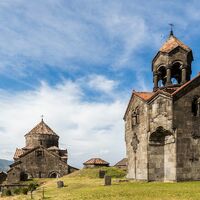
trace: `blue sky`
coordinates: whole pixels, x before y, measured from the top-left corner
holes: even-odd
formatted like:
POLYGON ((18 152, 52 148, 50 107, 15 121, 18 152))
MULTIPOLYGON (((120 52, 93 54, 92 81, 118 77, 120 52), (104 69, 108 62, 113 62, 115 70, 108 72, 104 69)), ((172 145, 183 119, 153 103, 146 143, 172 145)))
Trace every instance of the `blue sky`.
POLYGON ((0 0, 0 105, 1 109, 0 124, 0 158, 11 159, 15 148, 24 146, 24 134, 40 121, 40 115, 44 114, 45 120, 60 136, 61 147, 69 149, 69 162, 80 167, 82 162, 92 157, 102 157, 113 164, 125 156, 124 130, 122 118, 133 89, 146 91, 152 89, 151 60, 168 36, 169 32, 169 23, 175 24, 174 33, 179 39, 192 48, 194 56, 193 69, 193 76, 198 73, 200 62, 200 15, 199 11, 200 5, 199 1, 189 1, 127 0, 47 0, 36 0, 32 1, 20 0, 0 0))

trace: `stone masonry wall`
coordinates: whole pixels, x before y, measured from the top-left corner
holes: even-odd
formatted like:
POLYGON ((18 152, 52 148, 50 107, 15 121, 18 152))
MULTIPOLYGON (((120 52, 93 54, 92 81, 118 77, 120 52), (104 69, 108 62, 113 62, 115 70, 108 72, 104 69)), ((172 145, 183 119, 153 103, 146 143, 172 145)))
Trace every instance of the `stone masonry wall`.
POLYGON ((200 95, 200 85, 182 97, 174 102, 174 124, 177 129, 177 179, 178 181, 187 180, 200 180, 200 117, 196 116, 193 116, 192 109, 192 107, 191 109, 193 97, 196 95, 200 95))
POLYGON ((146 128, 147 114, 147 106, 139 97, 135 96, 132 102, 127 116, 126 115, 125 124, 125 135, 128 163, 128 173, 127 177, 133 179, 142 180, 146 180, 147 178, 147 132, 146 128), (136 125, 132 125, 132 112, 138 107, 139 111, 139 115, 138 120, 140 121, 136 125), (136 148, 136 154, 133 149, 135 146, 136 148))

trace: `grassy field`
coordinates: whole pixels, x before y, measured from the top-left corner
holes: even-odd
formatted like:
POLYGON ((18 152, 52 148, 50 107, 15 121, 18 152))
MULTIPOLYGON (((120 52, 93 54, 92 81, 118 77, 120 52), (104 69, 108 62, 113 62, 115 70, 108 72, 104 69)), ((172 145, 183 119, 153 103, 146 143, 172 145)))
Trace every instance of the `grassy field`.
MULTIPOLYGON (((97 178, 97 171, 93 170, 83 170, 75 173, 68 176, 62 177, 61 179, 40 179, 40 181, 44 182, 34 193, 34 199, 38 200, 42 198, 42 191, 44 187, 45 199, 54 200, 90 200, 94 199, 105 200, 200 200, 200 182, 193 182, 171 183, 158 183, 154 182, 150 183, 142 182, 124 182, 118 183, 114 177, 112 186, 103 186, 103 180, 97 178), (59 180, 64 181, 66 187, 58 189, 56 183, 59 180)), ((25 200, 30 199, 30 195, 26 196, 21 195, 17 196, 9 197, 1 199, 11 200, 13 199, 20 200, 25 200)), ((116 176, 118 173, 111 171, 110 174, 116 176)))

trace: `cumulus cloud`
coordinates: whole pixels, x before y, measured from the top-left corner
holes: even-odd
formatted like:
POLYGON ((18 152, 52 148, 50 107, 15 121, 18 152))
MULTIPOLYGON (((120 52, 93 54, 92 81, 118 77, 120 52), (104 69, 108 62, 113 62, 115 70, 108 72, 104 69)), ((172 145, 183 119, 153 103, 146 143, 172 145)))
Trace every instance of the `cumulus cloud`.
POLYGON ((0 29, 1 33, 0 38, 0 52, 1 60, 0 64, 1 68, 10 68, 39 67, 47 65, 68 68, 69 65, 73 65, 75 61, 80 61, 89 64, 108 64, 112 66, 129 66, 130 62, 134 61, 133 57, 136 50, 145 48, 144 46, 152 45, 153 34, 150 31, 150 25, 145 18, 150 12, 142 10, 140 5, 135 1, 127 1, 123 4, 118 1, 107 1, 106 5, 103 1, 65 1, 61 0, 45 1, 37 0, 29 2, 25 0, 8 0, 0 2, 0 19, 1 25, 0 29))
POLYGON ((117 81, 112 80, 108 79, 104 76, 100 75, 89 75, 89 77, 87 79, 87 83, 89 87, 95 90, 102 92, 109 93, 113 91, 117 85, 117 81))
POLYGON ((38 76, 42 76, 41 72, 48 68, 60 69, 70 72, 74 70, 80 74, 89 71, 93 73, 98 73, 99 68, 102 68, 103 73, 107 75, 109 69, 115 77, 119 71, 132 69, 131 73, 138 71, 146 73, 146 68, 150 68, 150 63, 153 56, 156 52, 161 44, 167 37, 169 30, 168 23, 175 23, 175 31, 183 38, 191 41, 191 36, 194 29, 199 33, 198 19, 198 15, 196 11, 199 7, 198 1, 187 2, 184 4, 171 1, 159 3, 152 1, 124 0, 123 3, 119 0, 113 1, 86 0, 81 1, 75 0, 64 1, 62 0, 53 0, 45 1, 37 0, 28 2, 25 0, 8 0, 0 2, 0 21, 1 25, 0 30, 0 74, 12 79, 15 78, 22 80, 24 77, 28 77, 24 83, 28 84, 29 80, 34 78, 38 81, 38 76), (187 34, 184 33, 187 29, 187 34))
MULTIPOLYGON (((116 161, 124 156, 124 144, 122 116, 128 99, 125 93, 128 89, 130 95, 132 85, 135 90, 151 90, 150 82, 151 76, 147 76, 151 69, 151 60, 162 43, 167 37, 169 30, 168 23, 174 23, 176 35, 193 49, 194 54, 200 50, 193 36, 197 37, 199 33, 199 15, 197 11, 200 5, 198 0, 188 2, 174 1, 158 2, 153 0, 147 1, 131 0, 117 1, 109 0, 105 1, 95 0, 49 0, 45 1, 37 0, 32 1, 20 0, 1 0, 0 5, 0 86, 7 90, 0 90, 0 106, 1 110, 0 121, 0 158, 10 158, 17 144, 20 147, 24 145, 24 136, 39 120, 39 115, 44 114, 47 122, 61 137, 61 146, 69 149, 71 163, 78 166, 85 160, 93 156, 100 156, 112 162, 116 161)), ((200 60, 197 53, 195 59, 200 60)))
POLYGON ((125 156, 125 150, 123 123, 123 114, 125 110, 125 101, 117 98, 110 102, 88 102, 81 85, 77 82, 66 80, 62 83, 58 84, 54 87, 50 87, 47 83, 43 82, 40 87, 36 90, 14 93, 9 93, 4 91, 0 91, 0 104, 1 110, 0 121, 1 127, 0 132, 1 140, 0 157, 9 159, 12 157, 16 147, 24 147, 24 135, 38 123, 39 123, 41 114, 45 115, 44 119, 49 125, 60 137, 60 146, 63 148, 67 148, 69 152, 69 160, 70 164, 80 167, 83 162, 91 157, 101 157, 113 163, 125 156))

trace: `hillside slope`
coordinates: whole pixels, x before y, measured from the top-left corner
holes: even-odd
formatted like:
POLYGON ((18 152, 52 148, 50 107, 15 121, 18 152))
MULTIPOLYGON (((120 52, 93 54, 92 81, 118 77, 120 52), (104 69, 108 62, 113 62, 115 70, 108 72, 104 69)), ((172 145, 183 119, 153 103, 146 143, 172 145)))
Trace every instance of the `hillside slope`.
MULTIPOLYGON (((59 179, 35 179, 32 181, 38 182, 40 186, 37 190, 33 192, 33 198, 36 200, 41 200, 44 193, 44 199, 53 200, 118 200, 200 200, 200 181, 190 182, 173 183, 153 182, 141 182, 133 181, 127 182, 119 181, 115 178, 112 179, 112 186, 104 186, 104 180, 102 179, 96 178, 98 173, 98 169, 83 169, 67 176, 65 176, 59 179), (57 188, 57 181, 61 179, 64 183, 65 187, 61 188, 57 188)), ((0 199, 5 200, 26 200, 30 199, 30 193, 27 195, 19 195, 6 197, 0 199)), ((114 176, 120 176, 124 173, 122 172, 117 173, 118 169, 111 168, 107 170, 114 176)))
POLYGON ((6 159, 0 159, 0 171, 7 171, 9 169, 9 165, 14 161, 4 160, 6 159))
MULTIPOLYGON (((34 181, 39 181, 41 186, 33 193, 34 200, 41 200, 44 193, 44 199, 53 200, 118 200, 200 200, 200 182, 196 181, 196 182, 169 183, 157 182, 136 182, 138 181, 122 182, 116 181, 116 177, 112 179, 112 186, 104 186, 103 183, 104 183, 103 179, 96 178, 98 173, 98 169, 83 169, 67 176, 65 176, 59 179, 35 179, 34 181), (62 188, 57 188, 57 180, 62 180, 66 186, 62 188)), ((27 196, 21 195, 4 198, 2 199, 9 200, 26 200, 30 199, 30 194, 27 196)), ((118 169, 111 168, 107 170, 112 174, 117 172, 118 169)), ((119 172, 113 176, 121 176, 123 172, 119 172)))

